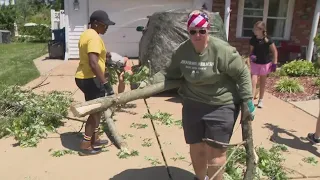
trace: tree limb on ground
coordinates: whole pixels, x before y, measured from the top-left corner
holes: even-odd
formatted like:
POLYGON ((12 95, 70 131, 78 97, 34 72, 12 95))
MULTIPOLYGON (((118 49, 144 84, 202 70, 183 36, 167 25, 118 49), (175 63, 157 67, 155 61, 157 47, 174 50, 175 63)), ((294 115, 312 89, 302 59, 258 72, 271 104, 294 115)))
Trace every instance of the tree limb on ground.
POLYGON ((113 114, 111 110, 110 109, 106 109, 108 110, 104 111, 105 123, 107 130, 107 135, 108 135, 110 140, 114 141, 114 145, 115 144, 117 148, 122 149, 120 150, 128 149, 128 145, 127 144, 122 137, 118 132, 115 125, 114 120, 112 118, 112 114, 113 114))
POLYGON ((105 111, 110 107, 115 105, 122 104, 139 99, 141 99, 146 98, 158 93, 177 88, 180 86, 181 81, 165 81, 163 82, 162 82, 147 86, 142 89, 136 89, 131 91, 120 93, 121 94, 111 96, 103 97, 82 103, 72 105, 70 109, 74 116, 79 117, 83 117, 90 114, 98 112, 105 111))

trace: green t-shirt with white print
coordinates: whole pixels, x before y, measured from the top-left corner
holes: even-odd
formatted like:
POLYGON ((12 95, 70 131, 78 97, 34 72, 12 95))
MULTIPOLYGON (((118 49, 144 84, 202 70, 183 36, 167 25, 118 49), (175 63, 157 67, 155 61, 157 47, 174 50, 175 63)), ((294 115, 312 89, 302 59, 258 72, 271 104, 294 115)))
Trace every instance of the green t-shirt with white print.
POLYGON ((252 98, 252 89, 250 73, 244 61, 235 48, 229 45, 229 43, 214 37, 210 36, 208 45, 202 53, 197 53, 194 48, 190 39, 182 43, 175 51, 172 56, 172 60, 168 63, 164 72, 162 72, 166 79, 182 79, 184 80, 178 92, 182 97, 209 104, 216 105, 223 105, 227 104, 238 103, 242 100, 247 100, 252 98))

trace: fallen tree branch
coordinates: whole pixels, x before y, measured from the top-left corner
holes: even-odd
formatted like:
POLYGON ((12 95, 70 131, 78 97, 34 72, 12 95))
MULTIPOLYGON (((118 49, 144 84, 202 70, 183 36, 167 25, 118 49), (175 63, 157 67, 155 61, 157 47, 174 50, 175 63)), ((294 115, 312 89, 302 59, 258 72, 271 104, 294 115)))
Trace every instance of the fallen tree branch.
POLYGON ((253 180, 255 176, 257 162, 258 162, 256 153, 255 152, 253 143, 252 132, 252 122, 250 119, 246 118, 241 122, 242 130, 242 138, 247 141, 244 145, 245 147, 247 156, 246 157, 246 167, 247 165, 246 171, 244 175, 244 180, 253 180))
POLYGON ((240 145, 244 145, 246 142, 247 141, 243 141, 239 143, 230 144, 224 143, 217 141, 207 138, 205 138, 201 139, 205 142, 210 143, 217 144, 215 145, 222 146, 224 148, 232 147, 240 145))
POLYGON ((107 135, 108 135, 110 140, 114 141, 114 143, 113 144, 118 148, 122 150, 127 149, 128 149, 128 145, 127 144, 122 137, 118 132, 115 125, 114 120, 112 118, 112 114, 113 114, 110 109, 107 109, 104 113, 106 127, 107 129, 107 135))
POLYGON ((147 86, 142 89, 136 89, 131 91, 120 93, 121 94, 111 96, 103 97, 93 100, 73 105, 70 108, 71 112, 77 117, 81 117, 94 113, 98 112, 105 111, 110 107, 115 105, 122 104, 139 99, 142 99, 164 91, 174 89, 180 86, 181 81, 176 81, 172 80, 174 81, 166 81, 147 86))

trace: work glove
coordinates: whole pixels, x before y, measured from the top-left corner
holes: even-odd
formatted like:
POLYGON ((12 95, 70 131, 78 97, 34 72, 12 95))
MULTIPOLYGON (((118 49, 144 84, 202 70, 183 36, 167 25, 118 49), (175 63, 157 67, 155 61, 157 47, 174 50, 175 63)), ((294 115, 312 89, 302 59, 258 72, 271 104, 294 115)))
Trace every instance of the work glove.
POLYGON ((107 83, 103 84, 106 91, 106 95, 109 96, 113 95, 114 93, 112 86, 110 83, 111 82, 105 82, 107 83))
POLYGON ((255 55, 251 54, 250 56, 250 60, 251 62, 255 62, 257 58, 256 57, 255 55))
POLYGON ((272 72, 275 72, 277 68, 277 64, 273 63, 272 64, 270 67, 270 71, 272 72))
POLYGON ((241 104, 241 123, 244 120, 250 119, 249 120, 253 121, 255 116, 255 107, 253 102, 252 99, 248 99, 250 100, 244 100, 241 104))

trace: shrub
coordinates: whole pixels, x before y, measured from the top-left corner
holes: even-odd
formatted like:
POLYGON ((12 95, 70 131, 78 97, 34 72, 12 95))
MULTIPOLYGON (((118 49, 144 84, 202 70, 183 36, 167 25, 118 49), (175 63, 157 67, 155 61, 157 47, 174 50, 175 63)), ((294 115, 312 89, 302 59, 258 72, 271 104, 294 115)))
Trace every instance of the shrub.
POLYGON ((303 86, 300 85, 297 79, 287 78, 289 77, 284 77, 282 78, 276 83, 275 87, 278 92, 285 92, 292 93, 303 92, 304 90, 303 86))
POLYGON ((288 63, 283 65, 281 68, 282 71, 289 76, 297 77, 302 76, 316 76, 320 74, 319 68, 318 68, 311 62, 304 60, 300 59, 302 60, 294 60, 288 63))
POLYGON ((320 78, 316 78, 314 81, 314 85, 320 87, 320 78))

